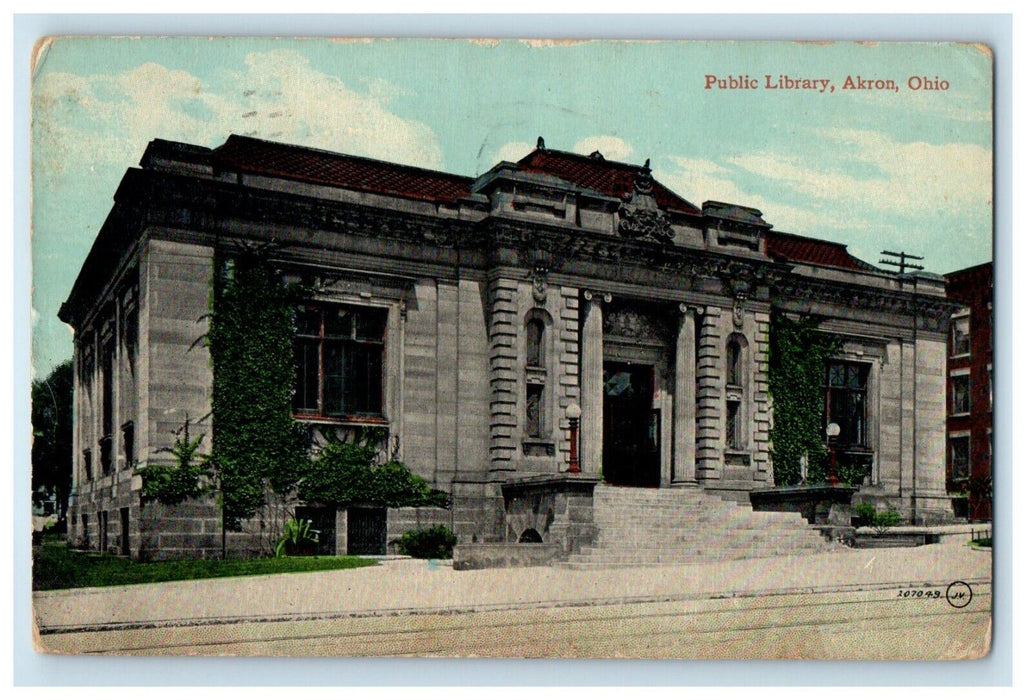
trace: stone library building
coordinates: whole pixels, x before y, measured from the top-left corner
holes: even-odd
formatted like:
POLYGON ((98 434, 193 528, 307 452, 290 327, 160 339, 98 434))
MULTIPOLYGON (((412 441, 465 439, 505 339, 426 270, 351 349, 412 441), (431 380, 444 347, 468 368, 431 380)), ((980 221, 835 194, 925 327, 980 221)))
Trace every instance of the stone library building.
POLYGON ((770 363, 774 318, 809 323, 832 347, 815 391, 824 401, 813 439, 829 446, 835 468, 863 476, 854 487, 913 523, 945 522, 954 517, 945 487, 948 334, 960 306, 948 299, 943 276, 886 272, 850 254, 845 245, 780 231, 749 206, 713 201, 692 204, 654 179, 650 167, 547 148, 543 139, 524 157, 471 177, 234 135, 215 149, 155 139, 119 185, 110 211, 59 314, 75 335, 74 484, 69 507, 69 539, 80 546, 145 558, 257 554, 263 534, 282 532, 282 515, 257 515, 224 532, 217 492, 171 506, 144 499, 141 465, 172 462, 176 431, 189 422, 203 454, 213 449, 213 363, 206 340, 221 262, 245 249, 261 251, 287 283, 299 281, 307 296, 294 305, 292 418, 308 429, 315 452, 328 430, 342 438, 375 427, 387 454, 448 497, 448 507, 391 508, 339 507, 288 499, 286 513, 303 513, 319 524, 321 552, 378 553, 404 530, 442 523, 456 534, 461 549, 502 552, 508 544, 540 544, 529 557, 591 562, 608 549, 634 557, 674 558, 729 538, 733 551, 778 553, 823 545, 801 515, 750 507, 755 494, 806 488, 806 455, 786 455, 801 471, 789 484, 776 480, 774 432, 780 420, 770 363))

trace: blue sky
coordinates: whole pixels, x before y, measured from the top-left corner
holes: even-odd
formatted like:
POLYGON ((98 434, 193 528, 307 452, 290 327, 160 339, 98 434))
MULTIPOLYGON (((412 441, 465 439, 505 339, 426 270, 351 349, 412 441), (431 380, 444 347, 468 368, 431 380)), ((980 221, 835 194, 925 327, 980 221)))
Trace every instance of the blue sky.
POLYGON ((33 82, 33 368, 38 376, 71 355, 71 331, 56 318, 126 169, 137 164, 149 140, 159 137, 215 147, 234 132, 477 176, 501 159, 519 159, 543 135, 549 147, 586 153, 598 149, 609 159, 640 163, 650 157, 655 177, 695 204, 711 199, 756 206, 777 229, 847 243, 854 254, 876 263, 883 248, 923 255, 925 268, 940 273, 991 260, 992 129, 991 58, 981 47, 950 44, 735 42, 597 42, 565 44, 415 40, 137 39, 59 39, 38 61, 33 82), (830 79, 836 91, 763 90, 766 75, 830 79), (747 75, 760 81, 760 90, 704 90, 707 74, 722 77, 747 75), (855 76, 896 80, 900 92, 843 90, 844 79, 855 76), (949 81, 949 90, 911 91, 906 85, 912 75, 949 81))

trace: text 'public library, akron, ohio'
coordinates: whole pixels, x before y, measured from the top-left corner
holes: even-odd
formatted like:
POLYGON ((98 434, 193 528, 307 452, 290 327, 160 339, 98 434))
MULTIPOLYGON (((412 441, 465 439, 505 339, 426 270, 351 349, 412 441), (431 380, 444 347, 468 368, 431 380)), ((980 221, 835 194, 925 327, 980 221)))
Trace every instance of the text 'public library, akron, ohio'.
MULTIPOLYGON (((214 149, 155 139, 119 184, 113 206, 59 315, 75 330, 74 485, 69 507, 69 540, 82 546, 144 557, 219 556, 223 547, 217 494, 169 507, 142 499, 137 465, 172 460, 167 451, 186 418, 210 450, 213 369, 205 342, 219 261, 248 245, 264 250, 287 282, 302 280, 309 297, 296 305, 294 417, 307 426, 315 444, 328 429, 344 439, 361 428, 378 427, 387 452, 450 498, 449 508, 329 508, 310 503, 291 503, 319 523, 322 551, 377 553, 406 529, 444 523, 466 544, 541 542, 552 558, 572 558, 607 540, 607 532, 638 509, 659 511, 667 529, 643 530, 626 549, 647 548, 676 528, 704 531, 752 522, 775 539, 751 542, 774 553, 798 529, 802 543, 817 535, 797 513, 795 523, 750 509, 751 495, 775 489, 771 432, 776 421, 768 365, 773 317, 816 319, 818 332, 838 339, 825 371, 823 423, 840 427, 835 447, 839 468, 863 472, 866 493, 915 524, 952 519, 944 478, 947 335, 954 311, 939 274, 885 272, 849 254, 845 245, 776 231, 755 208, 711 201, 695 206, 653 179, 650 168, 547 148, 543 139, 520 162, 502 162, 474 178, 234 135, 214 149)), ((256 554, 262 534, 283 529, 260 514, 227 535, 230 554, 256 554)))

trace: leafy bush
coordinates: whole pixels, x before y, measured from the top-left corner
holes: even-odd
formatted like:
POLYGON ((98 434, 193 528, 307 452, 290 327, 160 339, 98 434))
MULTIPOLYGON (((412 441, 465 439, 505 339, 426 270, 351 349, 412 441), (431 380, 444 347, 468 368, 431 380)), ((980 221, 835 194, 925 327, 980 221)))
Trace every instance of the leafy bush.
POLYGON ((277 557, 300 553, 307 548, 311 549, 318 541, 310 532, 311 520, 291 518, 284 523, 284 532, 277 544, 275 551, 277 557))
POLYGON ((205 434, 190 438, 190 420, 188 416, 181 428, 174 433, 177 437, 172 447, 160 449, 157 453, 170 453, 175 461, 175 465, 149 464, 137 469, 143 480, 142 495, 144 500, 156 500, 162 504, 173 505, 180 503, 189 498, 199 497, 208 491, 206 480, 211 475, 208 456, 200 452, 200 446, 205 434))
POLYGON ((376 465, 377 449, 364 441, 330 441, 322 450, 319 456, 304 467, 303 474, 297 493, 302 500, 334 506, 357 504, 388 507, 447 506, 447 495, 433 491, 421 477, 411 472, 400 462, 393 460, 381 465, 376 465))
POLYGON ((872 526, 876 531, 878 535, 882 536, 887 532, 889 528, 899 525, 902 520, 900 514, 893 510, 888 510, 876 513, 872 526))
POLYGON ((421 559, 447 559, 452 557, 453 548, 457 541, 455 534, 448 528, 442 525, 438 525, 427 529, 406 531, 397 542, 399 553, 421 559))
POLYGON ((856 507, 858 525, 862 527, 868 527, 873 525, 876 518, 877 512, 875 507, 868 503, 861 503, 856 507))

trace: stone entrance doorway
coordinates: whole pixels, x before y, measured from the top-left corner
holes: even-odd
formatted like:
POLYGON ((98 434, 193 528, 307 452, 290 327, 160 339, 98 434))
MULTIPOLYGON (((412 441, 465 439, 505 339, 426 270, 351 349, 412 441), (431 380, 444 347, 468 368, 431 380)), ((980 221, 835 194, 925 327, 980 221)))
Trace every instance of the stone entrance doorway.
POLYGON ((661 479, 660 446, 661 411, 653 408, 654 382, 654 366, 616 361, 604 362, 603 403, 603 475, 606 482, 615 485, 647 487, 659 487, 661 479))

